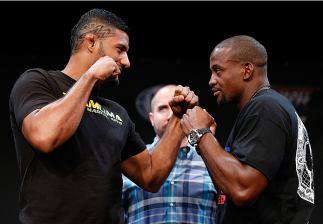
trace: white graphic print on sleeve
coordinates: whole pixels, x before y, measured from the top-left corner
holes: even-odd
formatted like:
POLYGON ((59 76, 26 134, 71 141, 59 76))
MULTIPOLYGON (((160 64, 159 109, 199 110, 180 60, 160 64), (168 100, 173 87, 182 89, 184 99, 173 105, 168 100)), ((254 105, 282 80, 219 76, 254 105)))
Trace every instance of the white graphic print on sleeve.
POLYGON ((311 146, 309 140, 307 131, 303 123, 296 112, 295 112, 297 116, 298 120, 298 138, 297 142, 296 161, 296 169, 298 177, 299 183, 297 192, 300 197, 305 200, 314 204, 314 181, 313 162, 311 146))

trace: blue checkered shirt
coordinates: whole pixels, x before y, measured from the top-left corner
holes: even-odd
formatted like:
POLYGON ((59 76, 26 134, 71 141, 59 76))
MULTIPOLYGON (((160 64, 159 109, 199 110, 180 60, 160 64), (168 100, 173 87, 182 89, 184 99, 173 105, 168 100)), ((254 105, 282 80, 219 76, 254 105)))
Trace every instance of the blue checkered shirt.
MULTIPOLYGON (((145 224, 158 223, 208 223, 216 224, 216 206, 217 194, 205 165, 201 157, 196 153, 195 148, 188 145, 181 148, 176 162, 169 176, 163 185, 157 193, 151 193, 143 190, 123 175, 123 191, 122 202, 125 213, 125 223, 145 224)), ((156 136, 152 144, 147 145, 148 150, 154 147, 157 142, 156 136)))

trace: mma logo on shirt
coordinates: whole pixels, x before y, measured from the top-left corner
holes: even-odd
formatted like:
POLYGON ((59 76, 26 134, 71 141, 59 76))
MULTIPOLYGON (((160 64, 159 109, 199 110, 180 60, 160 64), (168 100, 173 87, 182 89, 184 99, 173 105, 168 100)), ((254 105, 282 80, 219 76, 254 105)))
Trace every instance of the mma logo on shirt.
POLYGON ((122 125, 122 121, 123 122, 119 115, 116 115, 112 112, 110 112, 102 107, 99 103, 92 101, 94 100, 89 100, 88 104, 86 105, 87 109, 87 111, 92 112, 90 113, 95 113, 100 114, 113 121, 121 125, 122 125))
MULTIPOLYGON (((87 111, 93 113, 100 114, 106 117, 106 118, 111 120, 119 124, 120 125, 122 125, 123 121, 120 116, 116 114, 116 115, 112 112, 109 111, 105 109, 98 103, 93 101, 94 100, 89 100, 89 101, 86 105, 86 107, 87 111)), ((65 95, 67 94, 63 92, 64 96, 65 95)))

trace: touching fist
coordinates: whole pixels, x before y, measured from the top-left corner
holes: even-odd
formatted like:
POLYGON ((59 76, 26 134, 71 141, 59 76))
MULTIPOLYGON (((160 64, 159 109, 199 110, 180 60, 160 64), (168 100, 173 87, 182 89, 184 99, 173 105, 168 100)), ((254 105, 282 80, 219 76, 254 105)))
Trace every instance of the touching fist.
POLYGON ((198 105, 198 96, 196 96, 192 90, 191 92, 189 87, 184 87, 180 85, 178 85, 175 90, 174 95, 170 101, 169 100, 169 104, 172 110, 174 115, 180 118, 182 118, 183 114, 185 114, 187 109, 189 109, 193 108, 198 105))
POLYGON ((192 109, 187 110, 186 114, 184 114, 181 120, 181 126, 183 131, 185 135, 188 135, 190 131, 194 129, 209 128, 212 132, 213 136, 215 134, 216 124, 213 117, 205 110, 198 106, 197 106, 192 109))

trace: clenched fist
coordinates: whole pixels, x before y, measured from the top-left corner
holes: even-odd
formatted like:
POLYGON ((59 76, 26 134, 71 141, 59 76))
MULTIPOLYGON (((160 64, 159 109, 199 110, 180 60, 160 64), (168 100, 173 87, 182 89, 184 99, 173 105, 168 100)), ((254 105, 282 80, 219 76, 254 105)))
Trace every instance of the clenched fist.
POLYGON ((93 78, 97 80, 96 86, 97 85, 99 85, 106 81, 116 79, 118 79, 118 75, 122 73, 121 72, 117 64, 113 59, 108 56, 104 56, 106 57, 102 57, 95 62, 86 73, 90 74, 93 78))
POLYGON ((198 96, 196 96, 192 90, 191 92, 189 87, 184 87, 180 85, 178 85, 175 90, 174 95, 170 101, 169 100, 169 104, 172 110, 174 115, 180 118, 186 113, 187 109, 191 109, 198 105, 198 96))
POLYGON ((205 110, 198 106, 197 106, 192 109, 187 110, 186 114, 184 114, 181 120, 181 126, 183 131, 185 135, 188 135, 190 131, 194 129, 209 128, 212 132, 213 136, 215 134, 216 124, 212 116, 205 110))

